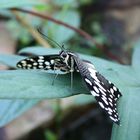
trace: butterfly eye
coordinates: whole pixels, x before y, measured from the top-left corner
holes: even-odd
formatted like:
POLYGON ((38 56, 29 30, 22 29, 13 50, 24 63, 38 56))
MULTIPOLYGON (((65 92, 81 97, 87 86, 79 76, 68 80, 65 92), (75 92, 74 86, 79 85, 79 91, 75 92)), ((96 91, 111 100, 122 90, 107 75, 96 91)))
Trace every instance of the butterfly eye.
POLYGON ((66 52, 62 52, 60 56, 61 56, 61 58, 65 59, 67 57, 67 53, 66 52))
POLYGON ((62 55, 63 58, 66 58, 67 56, 66 52, 65 54, 64 52, 62 55))

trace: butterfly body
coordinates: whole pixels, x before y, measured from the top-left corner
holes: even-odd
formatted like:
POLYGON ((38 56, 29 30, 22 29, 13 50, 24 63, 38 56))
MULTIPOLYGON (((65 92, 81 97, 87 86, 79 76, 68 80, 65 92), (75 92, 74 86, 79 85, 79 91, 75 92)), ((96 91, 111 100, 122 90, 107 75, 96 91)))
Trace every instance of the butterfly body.
POLYGON ((114 122, 118 124, 120 123, 120 120, 118 115, 116 106, 117 102, 117 100, 121 95, 120 91, 119 90, 114 84, 109 81, 97 71, 92 63, 86 60, 82 60, 77 54, 70 51, 68 51, 62 50, 59 54, 53 55, 48 55, 31 57, 20 61, 20 62, 17 63, 17 67, 19 68, 28 69, 35 69, 54 70, 59 70, 64 73, 68 73, 79 72, 81 75, 87 86, 87 87, 92 95, 94 96, 101 108, 109 115, 110 119, 114 122))

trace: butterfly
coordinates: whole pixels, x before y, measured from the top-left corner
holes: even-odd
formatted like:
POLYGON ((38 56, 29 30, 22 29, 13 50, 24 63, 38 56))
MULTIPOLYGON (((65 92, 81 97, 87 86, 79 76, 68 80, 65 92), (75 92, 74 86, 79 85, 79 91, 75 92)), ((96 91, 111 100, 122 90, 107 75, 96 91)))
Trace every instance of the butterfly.
MULTIPOLYGON (((58 70, 64 73, 64 74, 68 73, 79 72, 87 87, 90 93, 94 96, 97 101, 99 105, 108 115, 110 119, 114 122, 119 125, 120 123, 120 119, 117 110, 117 101, 122 94, 121 93, 117 87, 111 82, 108 80, 97 71, 92 63, 86 60, 82 60, 78 55, 79 54, 66 50, 62 49, 60 53, 59 54, 49 55, 41 55, 37 56, 29 57, 20 61, 17 63, 17 67, 23 69, 36 69, 51 70, 55 71, 58 70)), ((63 46, 60 47, 63 48, 63 46)))

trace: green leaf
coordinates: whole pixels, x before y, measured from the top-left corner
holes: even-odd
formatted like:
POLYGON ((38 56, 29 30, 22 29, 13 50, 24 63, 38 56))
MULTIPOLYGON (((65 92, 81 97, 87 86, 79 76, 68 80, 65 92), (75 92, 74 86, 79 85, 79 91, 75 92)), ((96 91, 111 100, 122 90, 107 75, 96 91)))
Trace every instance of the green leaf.
POLYGON ((0 65, 3 64, 7 65, 13 68, 16 68, 16 63, 21 60, 25 58, 25 57, 13 55, 5 54, 0 54, 0 65))
POLYGON ((81 82, 82 82, 79 75, 74 77, 73 85, 74 85, 73 89, 71 89, 70 84, 70 76, 69 74, 65 75, 59 75, 55 81, 55 85, 56 86, 52 85, 53 77, 56 75, 52 74, 49 74, 43 71, 42 72, 38 71, 14 70, 12 71, 0 71, 0 98, 17 99, 40 99, 49 98, 47 99, 54 98, 59 98, 66 97, 74 95, 81 93, 88 93, 88 92, 83 86, 81 82))
MULTIPOLYGON (((96 57, 84 55, 78 55, 83 59, 91 61, 95 66, 100 73, 104 75, 108 79, 117 85, 117 86, 121 91, 123 96, 121 98, 119 102, 119 112, 121 120, 121 125, 123 126, 118 126, 114 123, 112 134, 112 140, 123 140, 132 139, 139 140, 140 124, 139 118, 140 114, 140 107, 139 105, 140 99, 139 95, 140 91, 140 76, 139 72, 135 66, 136 59, 138 59, 138 55, 134 60, 132 66, 125 66, 115 63, 104 60, 96 57)), ((63 75, 59 75, 55 81, 55 85, 53 87, 51 83, 55 74, 50 74, 44 71, 22 70, 14 70, 12 71, 0 71, 0 98, 17 99, 41 99, 48 98, 46 99, 59 98, 66 97, 79 94, 89 93, 83 85, 80 75, 75 74, 74 77, 73 89, 70 88, 70 74, 63 75)), ((53 54, 59 53, 59 49, 49 49, 38 47, 27 48, 22 50, 21 52, 26 52, 37 54, 53 54)), ((9 62, 15 64, 17 59, 18 62, 20 58, 17 55, 13 63, 10 59, 9 62)), ((89 97, 87 103, 94 98, 93 96, 89 97)), ((5 59, 1 60, 3 57, 0 56, 0 60, 4 63, 5 59)), ((134 52, 139 50, 137 47, 134 52)), ((86 100, 82 102, 86 104, 86 100)), ((8 55, 6 59, 8 62, 8 55)), ((81 96, 82 99, 85 96, 81 96)), ((136 53, 133 54, 136 55, 136 53)), ((77 102, 77 100, 74 101, 77 102)))
POLYGON ((122 93, 123 95, 120 102, 119 103, 119 112, 121 119, 121 126, 114 125, 113 127, 111 140, 139 140, 140 138, 140 104, 139 106, 140 100, 140 74, 139 72, 140 68, 139 64, 140 66, 139 58, 140 60, 139 52, 140 54, 140 46, 138 42, 135 48, 132 61, 132 66, 128 67, 127 69, 127 66, 124 70, 120 71, 120 76, 122 76, 122 80, 126 82, 124 82, 124 87, 122 87, 122 93), (129 85, 126 88, 125 84, 129 85))
POLYGON ((139 140, 140 138, 140 104, 139 106, 140 100, 140 87, 135 88, 131 88, 131 87, 124 92, 123 93, 123 97, 121 98, 121 102, 119 104, 119 111, 121 119, 121 126, 114 125, 113 128, 112 132, 112 136, 111 140, 139 140))
POLYGON ((1 99, 0 102, 1 109, 0 110, 0 126, 4 126, 5 125, 11 121, 19 116, 28 109, 30 108, 38 102, 40 101, 38 100, 24 100, 22 99, 18 100, 14 99, 14 100, 5 99, 1 99))
POLYGON ((140 71, 140 41, 139 41, 135 43, 134 47, 135 47, 132 59, 132 64, 133 68, 139 71, 140 71))
POLYGON ((60 49, 44 48, 44 47, 37 46, 35 47, 28 47, 24 48, 18 52, 20 53, 18 54, 23 53, 29 53, 37 55, 44 55, 57 54, 60 52, 60 49))
MULTIPOLYGON (((38 71, 14 70, 10 71, 6 70, 8 71, 0 71, 0 98, 7 99, 11 99, 11 100, 20 99, 18 105, 20 106, 20 100, 24 99, 25 102, 21 101, 21 105, 25 106, 25 108, 23 111, 21 108, 21 112, 17 113, 14 112, 10 117, 4 115, 0 115, 0 116, 4 116, 7 118, 2 118, 2 122, 0 122, 1 126, 6 124, 10 121, 18 116, 23 112, 29 108, 30 108, 30 106, 26 106, 27 105, 26 100, 28 103, 28 100, 32 103, 33 99, 58 98, 71 96, 80 93, 89 93, 83 85, 83 83, 80 77, 80 75, 75 75, 74 78, 73 88, 71 91, 70 84, 70 75, 59 75, 57 79, 55 80, 55 84, 53 87, 52 84, 51 85, 54 75, 55 74, 49 74, 43 71, 38 71)), ((46 55, 53 54, 58 54, 60 50, 56 49, 49 49, 38 47, 32 47, 21 50, 20 53, 29 53, 46 55)), ((24 58, 24 57, 19 56, 15 55, 0 55, 0 62, 8 65, 14 67, 16 67, 16 63, 20 60, 24 58)), ((73 104, 83 104, 88 103, 94 101, 94 96, 80 95, 78 96, 73 98, 73 104)), ((113 66, 115 64, 101 59, 89 56, 84 55, 80 55, 81 58, 87 59, 91 61, 95 61, 97 64, 104 63, 103 65, 104 69, 103 68, 104 74, 106 70, 107 71, 108 67, 107 67, 109 64, 113 66)), ((9 111, 14 109, 12 105, 10 109, 9 107, 9 111)), ((3 102, 2 105, 6 106, 3 102)), ((5 112, 9 112, 6 109, 5 112)))
POLYGON ((1 0, 0 3, 0 9, 6 8, 10 8, 21 7, 26 6, 39 5, 43 4, 44 3, 34 0, 23 0, 25 1, 19 0, 1 0))

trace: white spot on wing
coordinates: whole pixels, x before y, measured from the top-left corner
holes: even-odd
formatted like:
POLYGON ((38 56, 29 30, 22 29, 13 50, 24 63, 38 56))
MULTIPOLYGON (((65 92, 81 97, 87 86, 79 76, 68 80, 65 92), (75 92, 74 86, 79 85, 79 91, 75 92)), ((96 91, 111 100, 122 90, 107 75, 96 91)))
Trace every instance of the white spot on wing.
POLYGON ((105 108, 105 110, 108 110, 108 108, 105 108))
POLYGON ((25 63, 23 63, 22 66, 24 67, 28 64, 25 63))
POLYGON ((34 61, 31 57, 29 60, 33 62, 34 61))
POLYGON ((98 102, 101 107, 104 108, 104 106, 102 102, 98 102))
POLYGON ((22 67, 20 64, 16 65, 20 68, 22 67))
POLYGON ((108 114, 112 115, 111 114, 113 113, 108 111, 108 114))
POLYGON ((104 95, 106 96, 106 94, 103 90, 99 88, 100 92, 104 95))
POLYGON ((113 95, 114 91, 111 87, 110 91, 113 95))
POLYGON ((85 81, 92 86, 92 84, 89 79, 85 78, 85 81))
POLYGON ((100 86, 98 87, 100 88, 104 91, 106 92, 106 91, 101 85, 101 84, 95 81, 96 85, 100 86))
POLYGON ((112 102, 112 99, 110 98, 107 99, 111 102, 112 102))
POLYGON ((40 68, 45 68, 41 65, 37 66, 40 68))
POLYGON ((30 64, 28 64, 27 67, 29 67, 29 68, 33 66, 30 64))
POLYGON ((94 69, 90 67, 88 69, 90 73, 90 76, 98 82, 100 82, 97 77, 96 74, 97 71, 94 69))
POLYGON ((23 60, 23 61, 20 62, 23 63, 23 64, 27 62, 23 60))
POLYGON ((102 94, 102 97, 107 100, 106 96, 102 94))
POLYGON ((39 56, 39 59, 44 59, 44 57, 43 56, 39 56))
POLYGON ((114 85, 113 88, 116 92, 117 90, 117 89, 114 85))
POLYGON ((51 68, 51 67, 49 65, 44 68, 49 69, 51 68))
POLYGON ((42 59, 38 59, 38 62, 44 62, 44 60, 42 59))
POLYGON ((50 64, 54 64, 54 60, 49 61, 52 63, 50 64))
POLYGON ((113 108, 113 105, 110 101, 109 103, 113 108))
POLYGON ((118 99, 120 96, 120 94, 118 94, 118 99))
POLYGON ((106 103, 104 104, 108 105, 108 103, 106 99, 102 97, 102 100, 106 103))
POLYGON ((92 64, 87 62, 87 66, 88 65, 94 69, 95 69, 95 66, 92 64))
POLYGON ((46 65, 50 65, 50 64, 47 60, 45 63, 46 65))
POLYGON ((98 94, 94 91, 90 91, 93 96, 99 96, 99 94, 98 94))
POLYGON ((113 110, 112 109, 108 107, 108 111, 113 112, 113 110))
POLYGON ((38 65, 38 63, 33 63, 34 66, 38 65))
POLYGON ((88 69, 90 73, 96 74, 97 71, 94 69, 89 67, 88 69))
POLYGON ((112 120, 116 122, 118 119, 116 119, 111 116, 109 116, 112 120))
POLYGON ((43 65, 44 64, 40 62, 39 65, 43 65))
POLYGON ((93 86, 94 90, 98 93, 100 93, 100 92, 96 86, 93 86))
POLYGON ((113 96, 110 94, 109 96, 113 99, 113 96))

